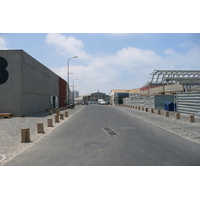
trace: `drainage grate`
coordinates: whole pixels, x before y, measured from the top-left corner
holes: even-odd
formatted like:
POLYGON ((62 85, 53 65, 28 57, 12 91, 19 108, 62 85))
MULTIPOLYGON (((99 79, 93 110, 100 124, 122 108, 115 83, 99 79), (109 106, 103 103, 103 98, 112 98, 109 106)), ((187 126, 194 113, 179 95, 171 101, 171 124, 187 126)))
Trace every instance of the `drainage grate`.
POLYGON ((105 132, 110 134, 111 135, 117 135, 117 134, 113 129, 109 127, 106 127, 102 129, 105 131, 105 132))

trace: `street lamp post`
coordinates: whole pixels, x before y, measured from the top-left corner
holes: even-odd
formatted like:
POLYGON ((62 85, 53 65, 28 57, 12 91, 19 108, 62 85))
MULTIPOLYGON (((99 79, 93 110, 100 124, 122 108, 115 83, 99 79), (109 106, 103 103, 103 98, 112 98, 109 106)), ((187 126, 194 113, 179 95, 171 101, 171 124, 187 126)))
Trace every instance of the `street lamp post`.
POLYGON ((78 80, 79 79, 74 79, 73 82, 73 104, 74 102, 74 80, 78 80))
POLYGON ((68 100, 67 104, 69 107, 69 60, 73 58, 77 58, 79 56, 74 56, 69 58, 67 63, 68 73, 68 100))

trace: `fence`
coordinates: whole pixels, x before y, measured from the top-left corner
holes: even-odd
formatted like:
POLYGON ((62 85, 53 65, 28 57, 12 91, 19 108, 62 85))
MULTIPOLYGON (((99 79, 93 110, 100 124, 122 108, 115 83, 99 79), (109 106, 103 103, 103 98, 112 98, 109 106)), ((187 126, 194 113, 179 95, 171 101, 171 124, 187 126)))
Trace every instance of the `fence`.
POLYGON ((176 94, 176 100, 177 108, 177 112, 178 112, 186 114, 200 115, 200 92, 195 92, 191 93, 180 93, 176 94))
POLYGON ((138 94, 130 94, 130 96, 129 98, 125 98, 124 103, 124 104, 129 105, 144 107, 149 108, 160 109, 164 109, 164 107, 165 103, 172 102, 174 103, 174 95, 155 95, 145 96, 141 96, 138 94))

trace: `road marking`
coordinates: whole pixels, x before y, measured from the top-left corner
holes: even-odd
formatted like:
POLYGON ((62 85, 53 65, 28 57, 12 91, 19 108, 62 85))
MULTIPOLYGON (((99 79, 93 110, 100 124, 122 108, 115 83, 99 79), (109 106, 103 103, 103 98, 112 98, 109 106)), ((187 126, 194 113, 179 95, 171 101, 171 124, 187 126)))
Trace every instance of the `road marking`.
POLYGON ((104 131, 110 135, 114 135, 114 136, 118 134, 113 130, 113 129, 109 127, 102 128, 104 131))
POLYGON ((0 158, 0 162, 4 160, 4 159, 7 157, 2 154, 0 154, 0 156, 4 157, 1 159, 0 158))

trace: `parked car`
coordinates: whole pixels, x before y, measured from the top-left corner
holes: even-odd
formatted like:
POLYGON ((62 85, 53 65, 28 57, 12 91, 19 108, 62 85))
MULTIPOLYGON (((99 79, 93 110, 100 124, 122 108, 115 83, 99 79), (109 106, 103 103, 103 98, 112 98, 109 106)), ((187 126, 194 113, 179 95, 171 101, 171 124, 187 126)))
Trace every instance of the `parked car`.
POLYGON ((106 103, 105 100, 101 99, 99 99, 98 102, 98 104, 103 105, 107 104, 106 103))

